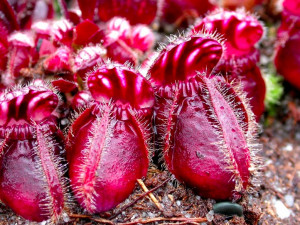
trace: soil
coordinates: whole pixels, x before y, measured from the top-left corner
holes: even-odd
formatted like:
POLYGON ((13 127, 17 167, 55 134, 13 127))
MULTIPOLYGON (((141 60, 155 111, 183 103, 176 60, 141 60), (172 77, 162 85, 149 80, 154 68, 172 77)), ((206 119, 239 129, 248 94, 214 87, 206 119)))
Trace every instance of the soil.
MULTIPOLYGON (((173 224, 237 224, 241 225, 246 224, 291 224, 300 224, 300 92, 295 89, 287 83, 283 83, 285 89, 284 94, 277 108, 275 117, 266 113, 260 123, 262 128, 259 140, 264 149, 259 153, 264 165, 261 172, 260 185, 250 194, 245 195, 236 203, 243 207, 243 216, 215 214, 212 208, 217 201, 210 199, 204 199, 195 194, 193 190, 179 183, 166 171, 160 170, 153 166, 149 169, 148 177, 137 185, 133 193, 128 199, 113 210, 97 215, 86 215, 77 205, 73 205, 70 213, 64 215, 61 222, 63 224, 85 225, 94 224, 173 224), (156 203, 149 197, 149 193, 153 194, 158 203, 156 203), (143 190, 141 184, 146 186, 151 191, 143 190)), ((271 35, 267 36, 261 44, 262 62, 262 68, 268 70, 272 60, 275 26, 268 28, 271 35)), ((11 210, 2 205, 0 209, 0 224, 35 224, 15 215, 11 210)), ((275 23, 265 14, 260 16, 270 23, 275 23)), ((43 221, 42 225, 48 224, 43 221)))

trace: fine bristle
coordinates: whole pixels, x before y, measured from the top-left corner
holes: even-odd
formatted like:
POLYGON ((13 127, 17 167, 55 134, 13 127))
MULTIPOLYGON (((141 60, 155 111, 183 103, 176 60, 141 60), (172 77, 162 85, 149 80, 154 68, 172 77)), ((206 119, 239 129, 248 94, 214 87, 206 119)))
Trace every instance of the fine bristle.
POLYGON ((131 119, 132 119, 139 133, 140 138, 144 141, 144 151, 145 149, 147 156, 148 154, 148 160, 151 161, 152 159, 151 155, 152 156, 154 152, 154 144, 152 141, 153 136, 153 132, 152 121, 148 121, 140 112, 130 107, 128 110, 130 115, 131 115, 131 119))
MULTIPOLYGON (((251 175, 250 180, 251 178, 250 184, 248 188, 253 184, 254 175, 258 168, 257 166, 261 164, 256 152, 260 151, 260 146, 257 140, 257 124, 253 113, 246 97, 241 91, 240 86, 231 86, 235 92, 231 94, 228 93, 228 88, 221 83, 219 84, 215 82, 215 86, 219 92, 224 98, 232 109, 237 119, 239 125, 244 134, 245 139, 249 150, 250 157, 250 167, 248 168, 251 175), (240 107, 235 100, 237 96, 241 100, 243 107, 246 111, 247 118, 245 118, 245 112, 242 112, 240 107), (247 119, 247 122, 244 120, 247 119)), ((223 131, 219 122, 216 115, 212 105, 210 105, 211 111, 211 118, 214 123, 213 127, 216 129, 216 133, 220 140, 220 142, 216 143, 219 147, 225 154, 225 160, 228 164, 228 170, 232 172, 234 177, 233 179, 236 181, 236 191, 241 192, 243 188, 239 174, 240 173, 234 169, 238 167, 233 165, 237 164, 233 161, 233 157, 226 153, 228 150, 224 141, 223 131)), ((210 96, 205 97, 207 100, 207 104, 210 104, 210 96)), ((209 93, 207 90, 202 93, 209 93)), ((203 90, 206 87, 202 86, 203 90)))
POLYGON ((52 134, 48 133, 46 128, 39 125, 35 123, 35 128, 36 134, 37 144, 34 148, 34 155, 38 157, 40 160, 36 162, 39 169, 38 176, 44 179, 45 186, 44 187, 47 193, 47 197, 39 203, 41 209, 45 212, 45 216, 50 217, 52 222, 58 221, 62 213, 66 206, 64 201, 68 199, 67 181, 64 177, 65 172, 66 174, 67 168, 66 163, 64 159, 60 158, 60 156, 54 155, 55 149, 54 149, 57 144, 53 139, 52 134), (54 197, 52 191, 59 191, 56 188, 60 188, 63 195, 64 202, 60 205, 55 205, 57 201, 54 197), (56 187, 53 190, 52 183, 55 179, 59 183, 60 187, 56 187), (49 171, 55 171, 56 174, 50 174, 49 171))
POLYGON ((87 168, 92 166, 93 170, 92 173, 96 173, 97 171, 100 158, 101 154, 109 145, 113 127, 114 127, 112 112, 112 105, 108 105, 101 110, 100 116, 97 116, 89 132, 88 142, 85 147, 82 151, 82 164, 78 166, 77 171, 78 176, 75 183, 74 182, 72 186, 77 198, 82 199, 82 207, 90 213, 93 213, 97 211, 96 205, 97 193, 95 190, 96 180, 93 181, 91 189, 87 190, 85 189, 85 185, 87 177, 87 168), (91 165, 91 157, 98 159, 94 162, 95 164, 91 165), (101 148, 96 150, 94 146, 98 146, 100 144, 101 148), (103 131, 98 129, 103 128, 103 131), (97 141, 99 144, 95 144, 97 141))

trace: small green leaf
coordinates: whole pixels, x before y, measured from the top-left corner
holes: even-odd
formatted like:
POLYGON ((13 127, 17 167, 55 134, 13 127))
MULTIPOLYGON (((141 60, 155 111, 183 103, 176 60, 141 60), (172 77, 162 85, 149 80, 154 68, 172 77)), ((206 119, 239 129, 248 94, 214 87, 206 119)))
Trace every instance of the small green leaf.
POLYGON ((264 75, 264 77, 266 85, 266 92, 265 105, 266 109, 269 113, 272 116, 276 115, 277 110, 277 106, 280 104, 280 100, 284 92, 284 90, 282 84, 283 79, 281 76, 277 75, 273 66, 270 66, 268 70, 264 75))

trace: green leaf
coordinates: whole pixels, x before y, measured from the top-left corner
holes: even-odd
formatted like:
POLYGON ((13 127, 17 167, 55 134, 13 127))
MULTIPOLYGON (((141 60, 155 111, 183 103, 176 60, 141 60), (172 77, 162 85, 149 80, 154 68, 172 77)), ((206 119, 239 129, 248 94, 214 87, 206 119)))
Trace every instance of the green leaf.
POLYGON ((266 111, 272 116, 276 115, 278 105, 280 105, 280 101, 282 96, 284 92, 284 89, 282 84, 283 78, 276 73, 274 68, 271 64, 268 69, 264 74, 264 78, 266 85, 266 94, 265 103, 266 111))

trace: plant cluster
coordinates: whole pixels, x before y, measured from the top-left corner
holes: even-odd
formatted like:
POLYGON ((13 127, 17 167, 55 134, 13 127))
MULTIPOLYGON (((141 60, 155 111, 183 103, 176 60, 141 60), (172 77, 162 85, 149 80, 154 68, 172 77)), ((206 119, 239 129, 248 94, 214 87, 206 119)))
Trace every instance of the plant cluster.
MULTIPOLYGON (((62 17, 56 20, 54 9, 58 6, 50 1, 33 0, 11 3, 7 0, 0 0, 0 72, 1 76, 0 95, 0 200, 17 214, 31 221, 49 220, 54 223, 61 218, 63 212, 69 212, 71 199, 75 201, 90 214, 108 211, 123 201, 132 193, 137 179, 145 177, 155 151, 160 152, 166 168, 179 181, 194 189, 200 196, 222 200, 237 200, 255 186, 260 163, 256 153, 261 148, 257 141, 257 123, 264 110, 265 84, 258 66, 259 54, 257 44, 264 34, 264 28, 255 16, 240 10, 234 11, 220 9, 209 1, 183 1, 169 0, 164 2, 155 0, 112 0, 70 1, 68 6, 63 0, 58 1, 62 17), (199 17, 209 10, 215 10, 197 21, 192 28, 187 30, 184 35, 171 36, 168 43, 161 46, 160 51, 154 51, 159 36, 151 24, 186 24, 191 16, 199 17), (60 127, 68 127, 64 134, 60 127)), ((282 54, 295 39, 286 38, 285 48, 280 47, 275 61, 282 74, 295 67, 279 67, 282 60, 293 61, 282 54)), ((290 19, 288 13, 297 14, 288 7, 286 1, 284 15, 286 19, 278 35, 297 26, 298 19, 290 19)))

